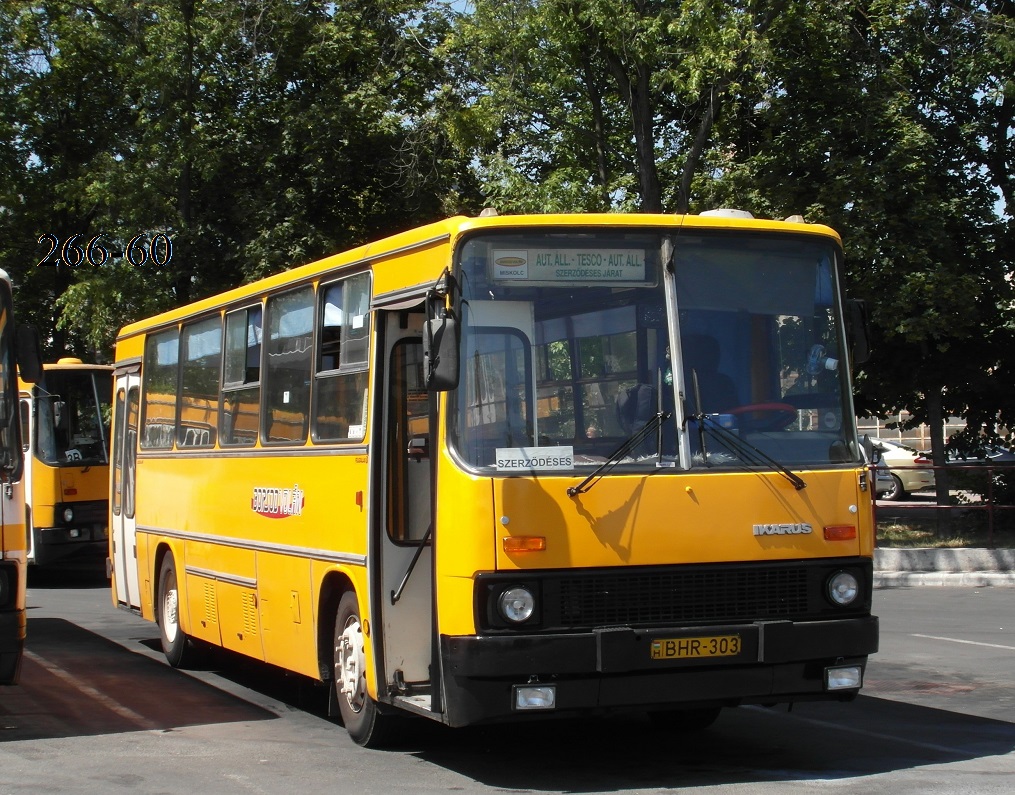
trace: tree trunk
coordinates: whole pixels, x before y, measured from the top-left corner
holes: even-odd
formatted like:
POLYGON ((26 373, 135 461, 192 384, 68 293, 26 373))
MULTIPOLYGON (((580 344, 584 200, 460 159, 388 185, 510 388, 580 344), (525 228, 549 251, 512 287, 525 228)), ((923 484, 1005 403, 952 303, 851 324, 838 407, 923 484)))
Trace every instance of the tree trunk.
POLYGON ((951 533, 950 511, 944 506, 950 506, 951 502, 946 464, 944 432, 945 419, 943 413, 941 387, 935 386, 927 392, 928 425, 931 444, 932 459, 935 467, 936 501, 939 508, 935 514, 937 518, 936 528, 938 537, 945 537, 951 533))

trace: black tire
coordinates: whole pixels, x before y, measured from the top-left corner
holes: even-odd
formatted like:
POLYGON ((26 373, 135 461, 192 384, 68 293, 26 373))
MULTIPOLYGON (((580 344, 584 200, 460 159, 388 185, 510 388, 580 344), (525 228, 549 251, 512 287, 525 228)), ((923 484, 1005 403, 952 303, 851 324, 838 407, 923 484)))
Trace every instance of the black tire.
POLYGON ((397 717, 382 714, 378 705, 368 694, 366 683, 365 648, 366 640, 364 636, 355 593, 350 591, 343 594, 336 613, 333 645, 334 679, 335 696, 343 724, 352 740, 360 746, 369 747, 381 747, 393 739, 397 717))
POLYGON ((883 494, 880 499, 888 501, 899 501, 904 499, 908 496, 900 478, 896 475, 892 473, 891 477, 893 481, 893 488, 889 491, 883 494))
POLYGON ((175 564, 172 554, 167 553, 163 560, 160 572, 156 616, 160 629, 161 645, 168 662, 175 668, 190 668, 196 661, 198 654, 191 639, 182 629, 179 618, 179 591, 175 564))
POLYGON ((678 733, 686 733, 702 731, 708 728, 714 723, 721 713, 721 707, 704 707, 694 709, 653 711, 648 714, 655 727, 678 733))

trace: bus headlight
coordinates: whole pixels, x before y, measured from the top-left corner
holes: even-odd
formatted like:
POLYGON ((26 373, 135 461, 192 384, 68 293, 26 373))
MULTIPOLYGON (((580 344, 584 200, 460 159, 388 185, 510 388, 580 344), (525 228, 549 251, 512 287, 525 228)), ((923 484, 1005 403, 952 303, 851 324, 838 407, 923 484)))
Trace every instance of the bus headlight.
POLYGON ((859 594, 859 584, 856 577, 849 572, 839 571, 829 578, 827 585, 827 594, 833 603, 840 606, 847 606, 853 603, 859 594))
POLYGON ((72 523, 74 519, 74 511, 72 507, 67 507, 63 510, 63 514, 62 514, 64 522, 68 524, 72 523))
POLYGON ((524 623, 532 616, 535 608, 535 599, 530 590, 521 586, 515 586, 504 590, 499 596, 497 602, 498 610, 502 618, 511 623, 516 624, 524 623))
POLYGON ((825 669, 825 687, 827 691, 833 691, 859 689, 862 685, 862 666, 858 665, 850 665, 848 666, 840 666, 830 667, 825 669))

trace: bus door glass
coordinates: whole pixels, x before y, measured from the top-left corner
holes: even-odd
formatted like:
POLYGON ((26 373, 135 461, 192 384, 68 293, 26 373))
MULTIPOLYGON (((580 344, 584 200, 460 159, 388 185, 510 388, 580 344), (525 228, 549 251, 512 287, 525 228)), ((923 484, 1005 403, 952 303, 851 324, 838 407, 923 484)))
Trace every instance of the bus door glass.
POLYGON ((409 313, 408 328, 403 328, 396 312, 387 315, 388 367, 384 375, 386 400, 385 433, 385 520, 381 548, 383 595, 382 611, 384 628, 385 674, 387 681, 404 692, 420 691, 430 680, 432 626, 431 461, 430 395, 424 386, 421 332, 423 313, 409 313))
POLYGON ((117 374, 115 389, 114 410, 115 416, 112 458, 111 493, 113 573, 118 600, 121 604, 140 609, 140 593, 130 588, 131 584, 138 582, 135 505, 136 459, 139 407, 139 376, 135 373, 117 374))

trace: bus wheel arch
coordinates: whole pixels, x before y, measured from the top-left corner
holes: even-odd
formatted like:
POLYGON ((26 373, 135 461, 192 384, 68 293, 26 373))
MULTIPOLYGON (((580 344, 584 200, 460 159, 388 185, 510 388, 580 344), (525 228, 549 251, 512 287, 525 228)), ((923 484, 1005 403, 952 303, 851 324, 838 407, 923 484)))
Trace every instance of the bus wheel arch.
POLYGON ((175 668, 184 668, 191 667, 196 663, 198 654, 194 642, 184 630, 180 619, 181 611, 179 585, 179 577, 173 551, 167 547, 162 547, 158 553, 156 571, 159 572, 155 588, 156 596, 154 603, 155 618, 160 630, 161 645, 168 662, 175 668))
POLYGON ((397 736, 399 717, 386 713, 383 707, 368 694, 365 645, 367 641, 363 628, 356 592, 351 589, 342 593, 335 614, 333 641, 333 669, 331 689, 331 698, 350 737, 359 745, 366 747, 383 747, 397 736))

